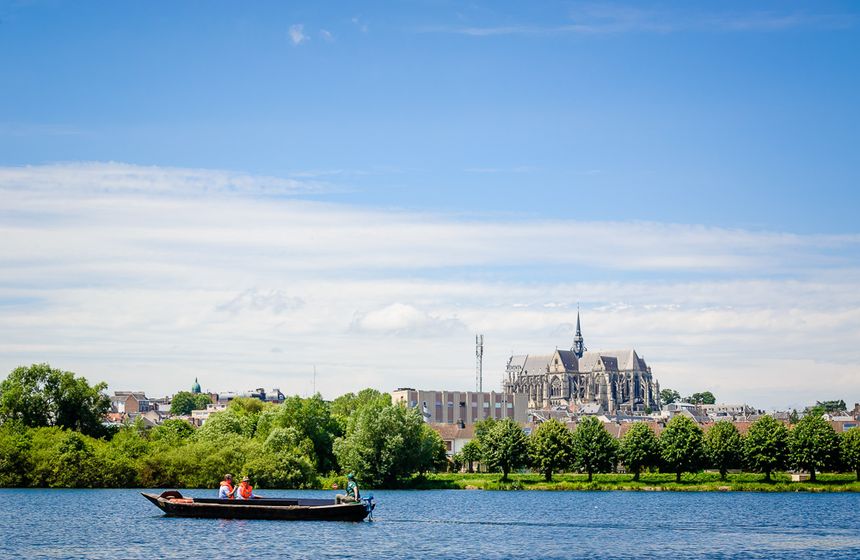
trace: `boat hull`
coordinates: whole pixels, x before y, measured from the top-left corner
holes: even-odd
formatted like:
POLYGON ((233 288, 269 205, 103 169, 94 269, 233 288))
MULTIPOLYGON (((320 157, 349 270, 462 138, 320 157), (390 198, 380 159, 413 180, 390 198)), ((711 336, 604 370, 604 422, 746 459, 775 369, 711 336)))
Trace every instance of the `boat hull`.
POLYGON ((337 504, 332 500, 271 499, 243 501, 206 499, 200 501, 184 499, 178 491, 168 491, 160 495, 140 493, 146 498, 164 512, 167 516, 179 517, 233 519, 247 519, 337 521, 362 521, 369 515, 370 509, 363 503, 337 504))

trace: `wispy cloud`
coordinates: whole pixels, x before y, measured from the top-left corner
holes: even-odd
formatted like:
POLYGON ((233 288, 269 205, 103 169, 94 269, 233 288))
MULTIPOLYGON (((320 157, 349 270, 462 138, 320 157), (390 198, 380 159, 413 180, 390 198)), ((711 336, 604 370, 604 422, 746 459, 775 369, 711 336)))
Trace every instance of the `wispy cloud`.
POLYGON ((311 38, 304 33, 304 24, 294 24, 289 27, 288 32, 289 37, 292 44, 296 46, 308 41, 311 38))
POLYGON ((267 196, 272 187, 294 192, 295 184, 246 174, 238 190, 232 172, 89 163, 0 169, 0 299, 15 305, 0 305, 0 371, 45 359, 112 385, 165 393, 200 375, 206 387, 227 389, 276 384, 289 393, 309 391, 312 367, 319 369, 318 387, 328 396, 370 385, 384 390, 399 385, 468 388, 473 381, 472 333, 487 335, 486 379, 501 375, 508 351, 538 352, 569 344, 577 302, 582 305, 585 334, 591 349, 635 346, 648 360, 661 384, 685 391, 711 389, 722 399, 751 401, 759 406, 778 406, 831 397, 859 400, 860 326, 860 235, 803 235, 672 224, 600 221, 491 220, 371 209, 267 196), (229 192, 232 196, 192 196, 201 192, 229 192))
POLYGON ((329 31, 325 29, 321 29, 319 32, 320 37, 325 41, 328 42, 333 42, 334 38, 333 34, 329 31))
POLYGON ((74 162, 38 166, 0 167, 0 189, 28 193, 61 191, 66 196, 105 193, 153 195, 193 195, 230 194, 283 195, 324 192, 327 188, 323 182, 247 174, 221 170, 180 168, 135 165, 113 162, 74 162))
POLYGON ((643 8, 633 5, 609 4, 581 4, 572 8, 566 17, 555 23, 520 22, 495 25, 453 25, 427 26, 419 30, 424 32, 451 33, 479 37, 510 35, 532 36, 573 34, 594 35, 632 33, 656 33, 660 34, 689 31, 711 32, 769 32, 803 28, 830 29, 844 29, 856 26, 857 16, 849 13, 823 13, 766 11, 732 12, 702 12, 694 13, 687 10, 674 11, 643 8))

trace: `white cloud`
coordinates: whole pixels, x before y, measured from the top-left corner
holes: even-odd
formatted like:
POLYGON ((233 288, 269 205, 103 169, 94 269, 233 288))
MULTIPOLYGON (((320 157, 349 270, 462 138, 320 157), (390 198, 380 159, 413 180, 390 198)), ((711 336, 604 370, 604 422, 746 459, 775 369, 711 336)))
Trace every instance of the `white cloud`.
POLYGON ((89 163, 0 169, 0 372, 24 363, 45 361, 109 383, 112 389, 141 388, 158 395, 177 390, 198 376, 208 389, 234 389, 278 384, 287 392, 309 392, 314 365, 318 371, 317 386, 328 397, 369 385, 385 390, 400 385, 469 388, 474 382, 474 332, 486 334, 485 370, 488 387, 498 383, 508 352, 542 352, 570 344, 577 303, 581 303, 586 344, 592 349, 634 346, 647 358, 661 384, 686 392, 711 389, 721 398, 764 406, 800 405, 824 398, 860 399, 856 381, 860 376, 859 235, 803 235, 657 223, 471 220, 434 214, 373 210, 268 195, 274 193, 300 193, 317 187, 302 182, 216 171, 89 163))
POLYGON ((325 41, 328 42, 333 42, 334 38, 333 34, 329 31, 325 29, 321 29, 319 32, 320 37, 325 41))
POLYGON ((357 312, 352 324, 354 330, 376 333, 401 334, 432 336, 464 330, 465 326, 457 319, 453 317, 443 317, 430 314, 411 305, 396 302, 382 308, 367 312, 357 312))
POLYGON ((294 45, 299 45, 311 39, 304 32, 304 24, 294 24, 289 27, 288 33, 291 41, 294 45))

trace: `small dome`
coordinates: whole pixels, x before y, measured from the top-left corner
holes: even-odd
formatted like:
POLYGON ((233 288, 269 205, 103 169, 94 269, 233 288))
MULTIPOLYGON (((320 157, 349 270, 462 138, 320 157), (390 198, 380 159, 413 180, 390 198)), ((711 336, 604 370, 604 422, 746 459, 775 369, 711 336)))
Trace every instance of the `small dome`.
POLYGON ((200 394, 201 392, 201 388, 197 380, 197 378, 196 377, 194 383, 192 386, 191 392, 195 394, 200 394))

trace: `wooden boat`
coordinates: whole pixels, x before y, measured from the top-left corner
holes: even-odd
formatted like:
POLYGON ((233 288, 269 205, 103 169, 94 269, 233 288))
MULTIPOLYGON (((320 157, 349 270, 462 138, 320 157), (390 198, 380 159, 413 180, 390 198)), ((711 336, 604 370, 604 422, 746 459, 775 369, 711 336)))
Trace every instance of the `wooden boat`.
POLYGON ((211 498, 186 498, 179 491, 172 490, 163 492, 159 495, 144 493, 140 493, 168 516, 185 517, 243 519, 361 521, 371 514, 375 505, 371 496, 356 503, 335 504, 335 499, 278 498, 257 498, 250 500, 235 500, 211 498))

